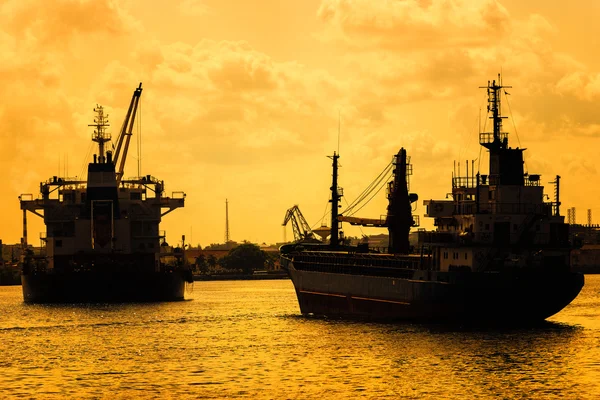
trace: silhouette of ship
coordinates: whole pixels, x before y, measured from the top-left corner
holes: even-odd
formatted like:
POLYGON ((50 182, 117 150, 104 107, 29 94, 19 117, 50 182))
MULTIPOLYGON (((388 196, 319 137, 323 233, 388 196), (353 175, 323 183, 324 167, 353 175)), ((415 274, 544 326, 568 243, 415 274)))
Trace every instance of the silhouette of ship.
POLYGON ((185 262, 184 247, 173 249, 166 244, 164 232, 159 231, 160 219, 173 210, 184 206, 185 196, 184 192, 174 192, 172 198, 164 196, 165 183, 149 175, 130 179, 123 179, 123 172, 142 89, 141 83, 135 90, 115 147, 109 150, 105 146, 112 136, 107 132, 108 120, 102 106, 96 106, 92 141, 98 144, 98 152, 88 166, 87 181, 53 176, 50 180, 40 183, 40 196, 35 200, 31 194, 19 196, 23 217, 23 245, 27 248, 27 210, 43 218, 46 228, 41 255, 27 251, 23 261, 21 278, 24 301, 36 303, 55 302, 94 302, 167 301, 184 299, 185 282, 192 282, 192 275, 185 262))
POLYGON ((337 183, 339 154, 333 154, 333 180, 331 188, 331 235, 329 244, 293 243, 281 247, 281 262, 293 281, 301 312, 320 316, 444 322, 505 323, 532 323, 542 321, 560 311, 577 296, 584 284, 583 274, 570 271, 569 229, 560 213, 559 187, 560 177, 555 177, 555 200, 546 203, 539 175, 531 175, 524 172, 523 149, 508 147, 508 134, 502 130, 502 117, 500 111, 500 97, 503 87, 499 76, 498 81, 487 82, 488 109, 494 132, 480 133, 480 144, 489 151, 489 175, 472 172, 464 176, 453 174, 451 200, 425 200, 426 217, 434 218, 435 231, 418 231, 418 246, 411 252, 408 232, 418 223, 410 205, 417 200, 417 195, 408 192, 408 180, 412 167, 403 148, 395 157, 393 163, 393 180, 388 183, 388 205, 386 217, 378 220, 338 215, 338 204, 343 194, 337 183), (339 232, 341 221, 362 225, 387 227, 389 234, 389 249, 383 254, 361 246, 346 246, 339 232))

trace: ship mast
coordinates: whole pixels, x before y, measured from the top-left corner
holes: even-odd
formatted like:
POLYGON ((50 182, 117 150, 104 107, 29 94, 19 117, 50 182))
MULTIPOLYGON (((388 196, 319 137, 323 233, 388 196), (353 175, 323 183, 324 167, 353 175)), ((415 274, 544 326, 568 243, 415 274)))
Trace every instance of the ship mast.
POLYGON ((333 165, 333 170, 331 192, 331 198, 330 202, 332 203, 331 212, 331 232, 330 243, 331 247, 335 247, 339 246, 339 225, 338 216, 339 200, 341 199, 342 195, 338 189, 338 161, 339 155, 334 152, 333 156, 327 156, 333 160, 332 167, 333 165))
POLYGON ((411 227, 416 225, 412 215, 412 209, 411 204, 419 198, 416 194, 409 194, 408 189, 408 176, 412 174, 412 165, 409 163, 405 148, 401 148, 397 155, 394 158, 394 180, 388 183, 388 199, 389 203, 387 208, 386 225, 388 226, 389 238, 389 248, 391 253, 400 253, 407 254, 410 250, 409 235, 411 227))
POLYGON ((104 144, 111 140, 111 134, 105 131, 109 125, 108 114, 104 114, 104 109, 102 105, 97 105, 93 110, 97 114, 94 120, 94 124, 87 125, 95 128, 92 137, 93 141, 98 143, 99 150, 98 159, 98 163, 106 163, 105 148, 104 144))
POLYGON ((495 150, 507 148, 508 141, 506 132, 502 132, 502 119, 506 118, 501 115, 501 94, 500 90, 504 88, 510 88, 513 86, 503 86, 501 82, 501 76, 499 73, 497 83, 495 79, 492 82, 488 81, 488 86, 479 88, 486 88, 488 95, 488 102, 487 111, 492 114, 489 118, 493 120, 493 132, 480 133, 480 144, 491 150, 495 150))

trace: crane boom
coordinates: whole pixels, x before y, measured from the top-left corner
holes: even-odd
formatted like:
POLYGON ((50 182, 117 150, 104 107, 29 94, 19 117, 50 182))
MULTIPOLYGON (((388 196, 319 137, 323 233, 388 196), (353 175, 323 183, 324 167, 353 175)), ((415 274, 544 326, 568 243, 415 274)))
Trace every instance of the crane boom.
POLYGON ((113 159, 115 165, 119 165, 116 170, 117 184, 119 184, 123 176, 125 162, 132 133, 136 114, 142 91, 142 83, 140 83, 138 88, 135 89, 121 130, 118 137, 116 151, 113 159))
POLYGON ((285 226, 291 221, 295 241, 310 239, 314 238, 313 232, 305 219, 298 206, 299 205, 295 205, 286 211, 285 217, 282 225, 285 226))

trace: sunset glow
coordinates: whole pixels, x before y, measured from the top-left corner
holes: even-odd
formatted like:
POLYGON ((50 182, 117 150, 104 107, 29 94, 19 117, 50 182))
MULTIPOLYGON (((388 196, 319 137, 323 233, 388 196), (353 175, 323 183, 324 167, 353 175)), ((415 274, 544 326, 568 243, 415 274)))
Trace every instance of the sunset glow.
MULTIPOLYGON (((577 207, 577 222, 585 223, 588 208, 600 219, 597 151, 600 146, 600 60, 596 51, 599 34, 600 3, 584 0, 569 3, 568 9, 561 2, 470 0, 312 0, 289 2, 266 0, 256 2, 193 0, 150 2, 139 0, 7 0, 0 4, 0 164, 3 174, 1 239, 6 243, 18 243, 23 232, 18 197, 22 192, 37 195, 40 183, 55 175, 83 178, 90 155, 93 109, 99 103, 108 111, 113 137, 117 136, 133 91, 142 81, 144 89, 136 133, 142 132, 141 172, 166 181, 166 193, 186 191, 186 208, 164 218, 161 228, 174 243, 184 234, 193 245, 224 242, 226 197, 229 202, 229 224, 232 240, 273 243, 283 241, 282 223, 286 209, 297 203, 310 224, 319 225, 328 203, 331 174, 329 155, 340 150, 340 183, 349 204, 384 168, 401 146, 406 148, 414 167, 410 190, 419 194, 417 211, 423 227, 433 227, 423 217, 422 199, 443 198, 450 189, 454 161, 477 160, 485 170, 488 159, 478 145, 478 129, 485 124, 486 92, 480 88, 502 73, 504 84, 512 86, 503 102, 504 125, 513 146, 525 147, 526 172, 541 175, 548 195, 553 196, 553 186, 548 183, 561 174, 561 200, 564 208, 577 207)), ((359 213, 366 218, 385 214, 386 200, 383 192, 359 213)), ((44 227, 41 218, 29 216, 29 242, 35 246, 44 227)), ((136 139, 130 151, 125 176, 137 176, 136 139)), ((386 231, 348 227, 343 230, 352 237, 386 231)))

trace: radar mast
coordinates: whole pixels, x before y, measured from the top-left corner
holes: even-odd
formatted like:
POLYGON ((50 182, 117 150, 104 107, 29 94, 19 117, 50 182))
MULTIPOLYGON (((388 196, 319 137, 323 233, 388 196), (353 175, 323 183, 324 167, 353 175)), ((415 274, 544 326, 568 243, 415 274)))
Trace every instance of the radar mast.
POLYGON ((87 125, 89 126, 95 127, 92 137, 93 141, 98 143, 99 150, 98 159, 99 163, 106 163, 104 144, 111 140, 111 134, 105 131, 109 125, 108 114, 104 114, 104 109, 102 105, 98 105, 92 110, 97 113, 94 119, 94 124, 87 125))

